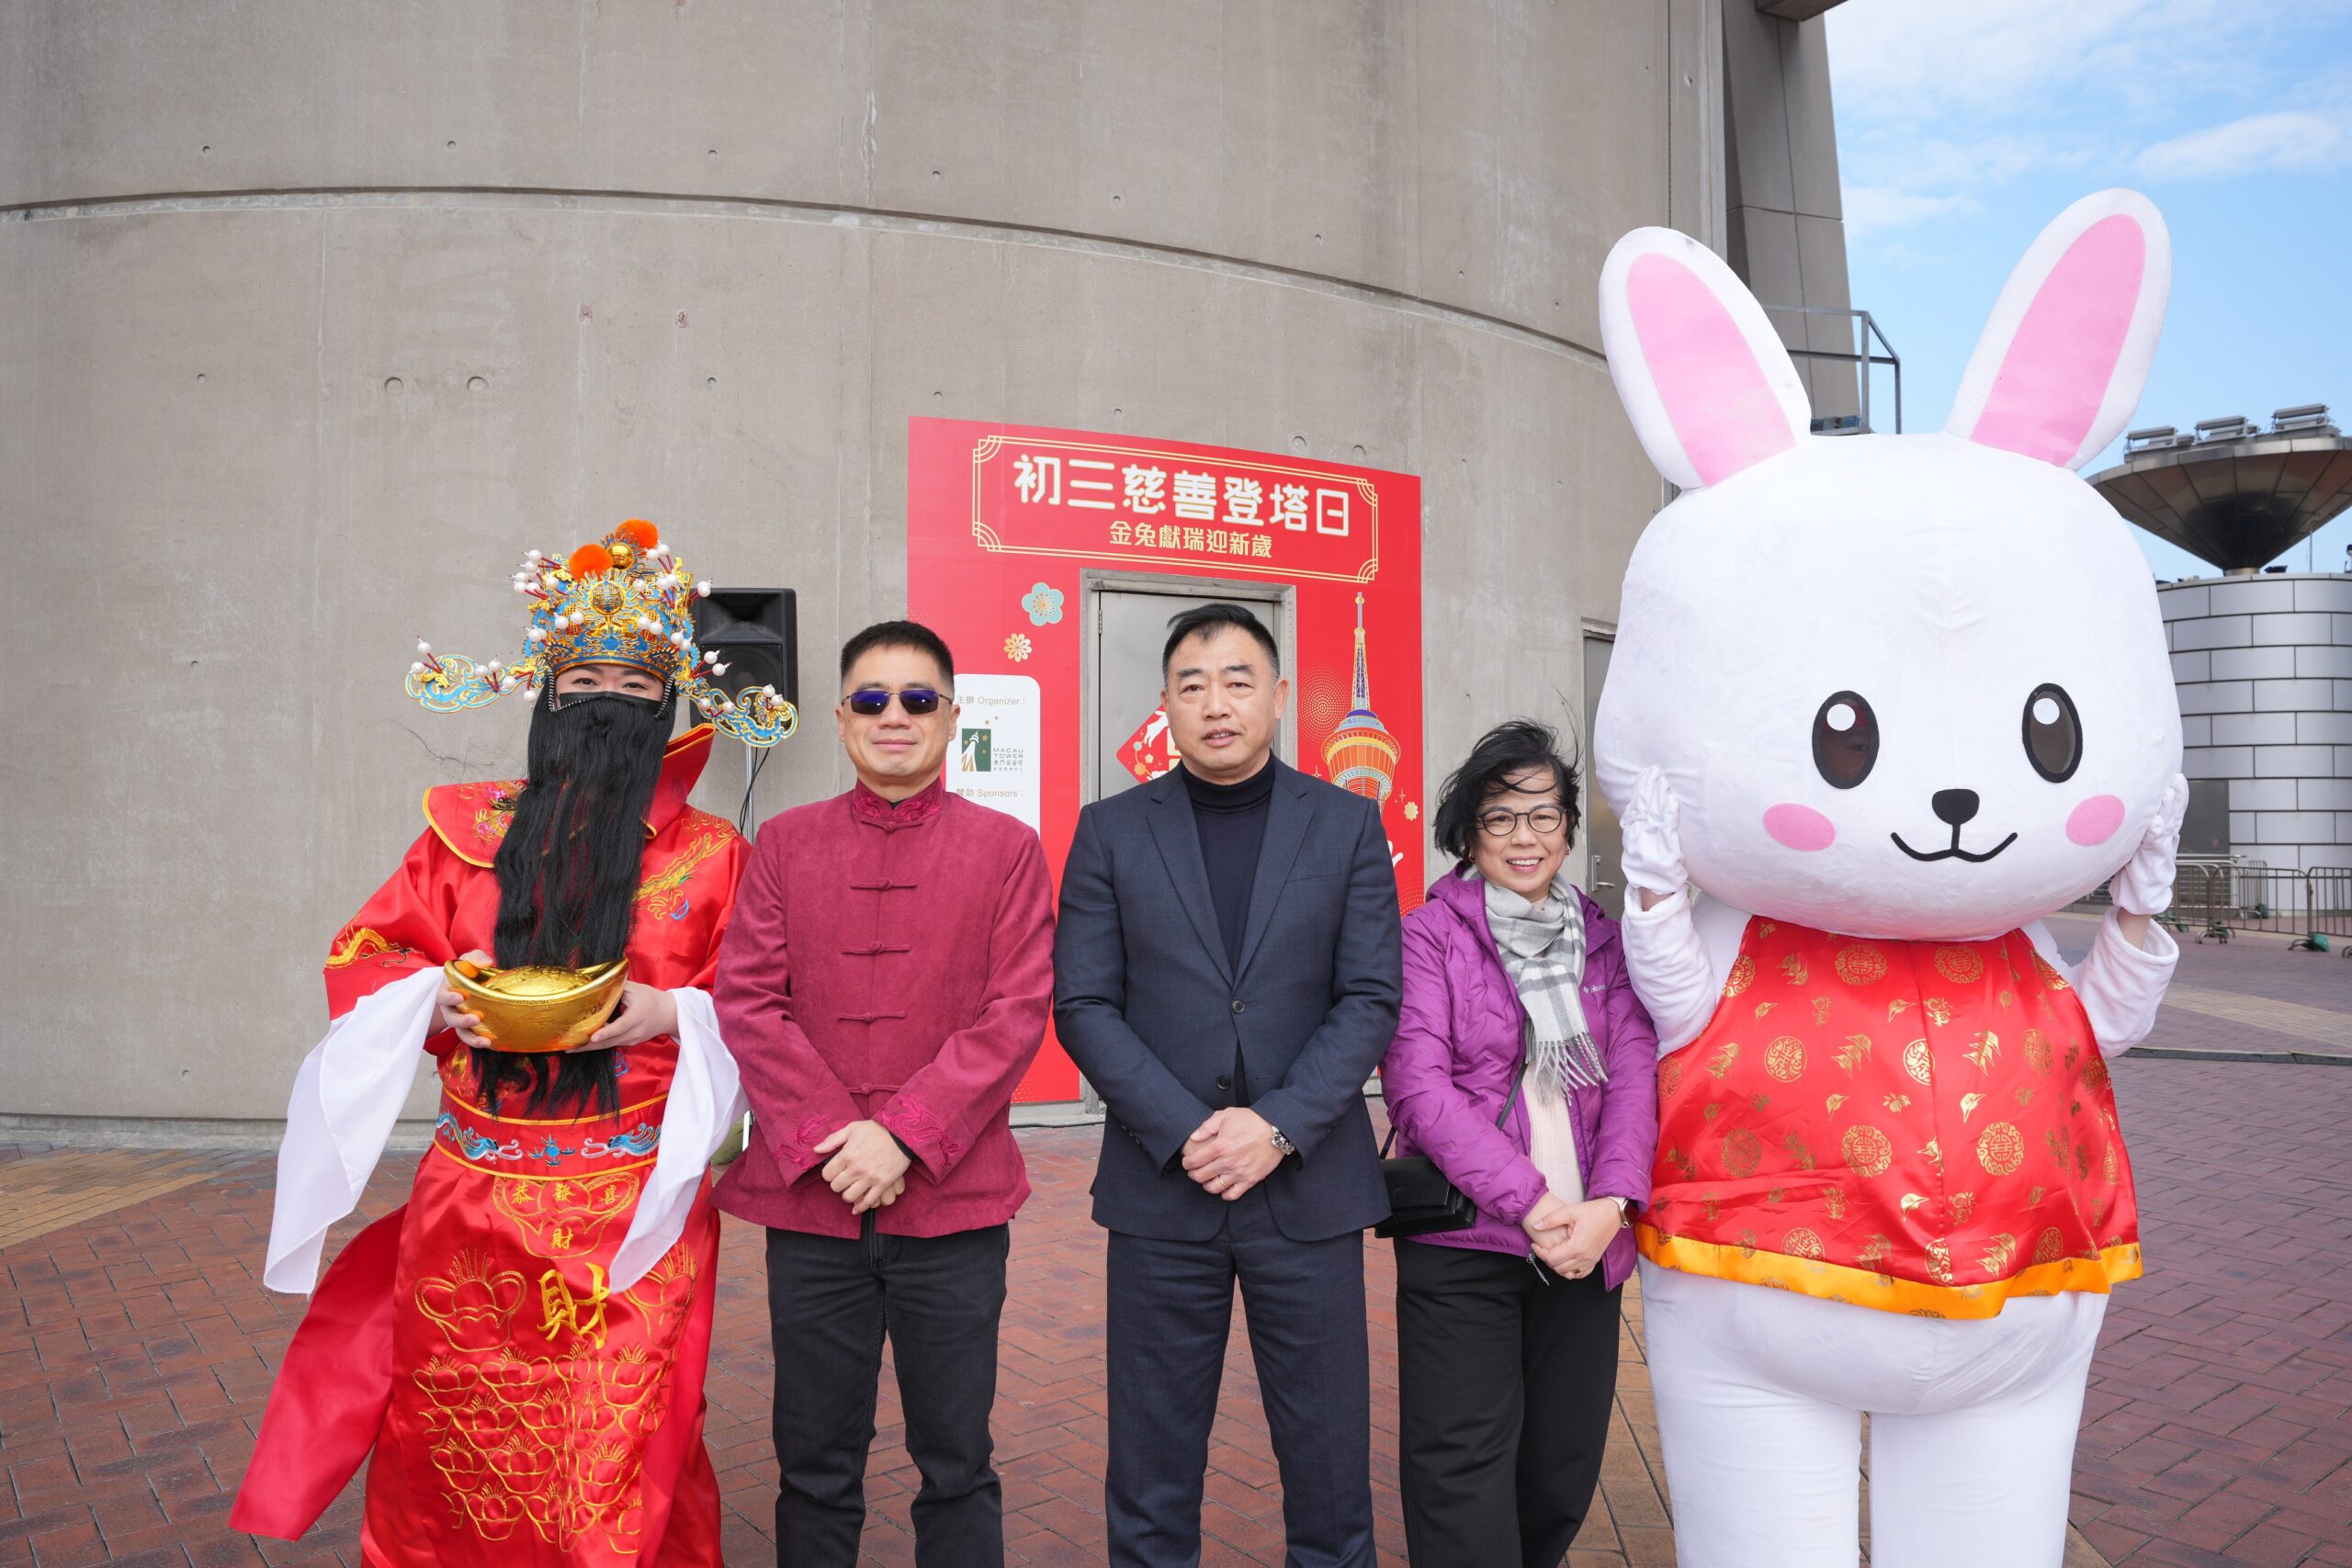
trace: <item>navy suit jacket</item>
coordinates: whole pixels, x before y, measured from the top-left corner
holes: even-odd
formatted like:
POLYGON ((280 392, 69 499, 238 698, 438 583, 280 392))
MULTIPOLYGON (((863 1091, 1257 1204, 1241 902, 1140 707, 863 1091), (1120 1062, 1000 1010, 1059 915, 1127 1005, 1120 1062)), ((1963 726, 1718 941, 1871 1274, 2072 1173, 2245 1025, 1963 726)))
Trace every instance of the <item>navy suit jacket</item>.
POLYGON ((1396 1033, 1401 989, 1401 922, 1390 852, 1375 805, 1270 759, 1277 772, 1238 967, 1227 963, 1184 781, 1175 773, 1083 808, 1064 873, 1055 947, 1057 1035, 1107 1106, 1104 1137, 1093 1189, 1095 1221, 1114 1231, 1167 1240, 1205 1240, 1218 1233, 1227 1205, 1182 1170, 1183 1142, 1215 1110, 1231 1104, 1238 1047, 1257 1111, 1298 1149, 1262 1183, 1275 1224, 1293 1240, 1323 1240, 1379 1223, 1388 1209, 1363 1088, 1396 1033))

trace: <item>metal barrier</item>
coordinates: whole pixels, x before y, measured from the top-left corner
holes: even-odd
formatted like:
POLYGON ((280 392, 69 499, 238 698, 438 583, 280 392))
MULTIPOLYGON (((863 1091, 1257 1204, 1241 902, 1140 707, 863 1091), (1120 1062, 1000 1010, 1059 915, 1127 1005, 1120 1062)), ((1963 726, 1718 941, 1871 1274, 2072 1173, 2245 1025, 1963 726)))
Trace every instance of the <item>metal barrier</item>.
MULTIPOLYGON (((2194 867, 2203 886, 2182 886, 2177 888, 2175 913, 2202 922, 2197 939, 2227 941, 2233 931, 2250 931, 2292 935, 2313 946, 2331 945, 2326 939, 2352 941, 2352 868, 2315 868, 2304 871, 2244 863, 2194 867)), ((2189 867, 2183 867, 2182 884, 2190 885, 2189 867)))
POLYGON ((2352 867, 2321 867, 2309 869, 2305 874, 2310 891, 2308 906, 2314 931, 2352 942, 2352 867))
MULTIPOLYGON (((2328 948, 2341 943, 2347 957, 2352 957, 2352 867, 2325 867, 2297 871, 2254 862, 2183 859, 2177 870, 2173 904, 2162 921, 2198 941, 2229 941, 2235 931, 2258 931, 2290 935, 2302 940, 2299 944, 2328 948)), ((2104 886, 2069 906, 2075 912, 2102 913, 2110 904, 2104 886)))

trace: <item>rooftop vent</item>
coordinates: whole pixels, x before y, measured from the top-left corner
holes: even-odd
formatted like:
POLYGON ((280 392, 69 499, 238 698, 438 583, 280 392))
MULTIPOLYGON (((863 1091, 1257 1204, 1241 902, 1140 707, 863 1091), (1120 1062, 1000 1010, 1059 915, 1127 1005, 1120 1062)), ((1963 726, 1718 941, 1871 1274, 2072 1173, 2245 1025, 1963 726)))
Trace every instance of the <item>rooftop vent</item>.
POLYGON ((2177 431, 2177 427, 2167 425, 2132 430, 2126 434, 2127 453, 2163 451, 2193 445, 2196 439, 2194 435, 2177 431))
POLYGON ((2277 434, 2306 433, 2331 435, 2339 434, 2328 416, 2328 406, 2316 403, 2276 410, 2272 416, 2272 433, 2277 434))
POLYGON ((2196 441, 2200 444, 2239 440, 2259 434, 2258 425, 2240 415, 2199 421, 2196 425, 2196 441))

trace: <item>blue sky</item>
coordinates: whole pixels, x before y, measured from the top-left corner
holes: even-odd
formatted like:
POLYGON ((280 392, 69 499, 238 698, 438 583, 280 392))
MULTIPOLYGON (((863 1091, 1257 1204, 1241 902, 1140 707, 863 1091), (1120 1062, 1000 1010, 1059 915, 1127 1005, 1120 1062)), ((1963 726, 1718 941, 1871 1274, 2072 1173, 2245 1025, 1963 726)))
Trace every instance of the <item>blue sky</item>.
MULTIPOLYGON (((2192 425, 2199 419, 2239 413, 2266 423, 2273 409, 2318 400, 2352 432, 2352 0, 1849 0, 1826 14, 1853 303, 1871 311, 1903 358, 1906 430, 1939 428, 1980 327, 2008 272, 2036 232, 2075 197, 2116 184, 2144 190, 2165 213, 2173 238, 2174 275, 2165 335, 2133 424, 2192 425)), ((2144 534, 2138 535, 2157 577, 2211 575, 2214 569, 2144 534)), ((2319 570, 2343 570, 2352 536, 2350 513, 2318 533, 2311 553, 2319 570)), ((2307 547, 2299 545, 2281 561, 2303 570, 2307 547)), ((2083 471, 2115 462, 2120 443, 2083 471)))

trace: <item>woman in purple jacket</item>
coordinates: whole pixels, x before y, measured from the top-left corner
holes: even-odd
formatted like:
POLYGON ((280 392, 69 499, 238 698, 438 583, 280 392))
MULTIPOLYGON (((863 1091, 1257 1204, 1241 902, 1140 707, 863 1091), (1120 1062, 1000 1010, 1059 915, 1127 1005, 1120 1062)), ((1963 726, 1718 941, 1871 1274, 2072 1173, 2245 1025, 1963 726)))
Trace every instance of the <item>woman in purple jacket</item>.
POLYGON ((1438 846, 1459 858, 1404 923, 1401 1023, 1381 1069, 1385 1100, 1403 1152, 1424 1153, 1478 1208, 1473 1226, 1396 1242, 1402 1492, 1409 1560, 1419 1564, 1509 1564, 1557 1568, 1585 1517, 1600 1472, 1617 1369, 1620 1289, 1635 1258, 1629 1217, 1646 1201, 1656 1138, 1656 1034, 1630 984, 1615 924, 1564 873, 1577 819, 1577 774, 1549 728, 1521 719, 1489 730, 1443 787, 1433 827, 1438 846))

